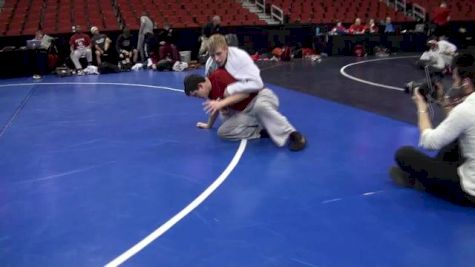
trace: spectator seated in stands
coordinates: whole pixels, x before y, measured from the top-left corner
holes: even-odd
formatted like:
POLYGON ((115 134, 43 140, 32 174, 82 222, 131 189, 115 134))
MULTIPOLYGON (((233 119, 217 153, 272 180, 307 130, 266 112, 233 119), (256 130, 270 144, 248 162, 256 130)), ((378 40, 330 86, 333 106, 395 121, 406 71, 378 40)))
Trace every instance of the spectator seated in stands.
POLYGON ((48 51, 54 38, 45 34, 40 30, 35 33, 35 37, 32 41, 33 46, 27 48, 36 50, 32 54, 32 65, 31 63, 33 74, 33 79, 41 79, 46 72, 48 64, 48 51), (37 42, 40 44, 37 46, 37 42))
POLYGON ((365 26, 361 24, 361 20, 360 18, 356 18, 354 24, 350 26, 349 30, 347 31, 351 34, 357 35, 358 34, 364 34, 366 30, 366 28, 365 26))
POLYGON ((367 32, 375 34, 373 33, 379 33, 379 28, 376 24, 374 19, 369 19, 368 23, 366 27, 367 32))
POLYGON ((34 40, 37 40, 41 42, 40 44, 40 48, 43 49, 49 49, 54 39, 54 38, 46 34, 44 34, 42 30, 38 30, 35 34, 35 36, 34 40))
POLYGON ((395 32, 395 28, 391 21, 391 17, 387 16, 389 17, 386 17, 385 21, 382 22, 381 25, 384 26, 384 33, 393 33, 395 32))
POLYGON ((339 35, 348 33, 348 30, 343 26, 341 21, 338 21, 335 26, 335 28, 334 26, 330 32, 331 35, 339 35))
POLYGON ((119 56, 119 65, 122 67, 131 65, 137 63, 138 55, 138 51, 134 46, 132 42, 133 39, 128 28, 124 28, 122 34, 120 34, 116 40, 116 50, 119 56))
POLYGON ((176 39, 176 34, 174 30, 172 29, 168 23, 164 23, 164 27, 160 30, 158 38, 160 43, 159 54, 159 60, 163 60, 168 59, 172 61, 173 63, 180 60, 180 58, 178 50, 175 45, 176 39))
POLYGON ((112 43, 110 39, 105 34, 101 34, 98 28, 99 27, 94 26, 92 27, 91 28, 91 34, 93 35, 92 40, 93 45, 94 45, 97 64, 99 66, 101 65, 103 56, 104 57, 108 57, 110 52, 109 49, 112 43))
POLYGON ((73 27, 73 32, 75 32, 69 41, 71 53, 70 57, 77 71, 78 75, 84 75, 84 72, 82 70, 82 66, 80 62, 80 58, 86 57, 89 66, 92 62, 91 39, 87 34, 82 33, 80 26, 75 26, 77 27, 73 27))

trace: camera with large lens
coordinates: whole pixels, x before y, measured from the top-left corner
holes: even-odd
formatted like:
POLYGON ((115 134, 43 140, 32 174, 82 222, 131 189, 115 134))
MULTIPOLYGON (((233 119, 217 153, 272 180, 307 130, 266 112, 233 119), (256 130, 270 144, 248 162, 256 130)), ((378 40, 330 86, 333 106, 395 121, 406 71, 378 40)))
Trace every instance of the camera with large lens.
POLYGON ((414 95, 415 88, 419 88, 418 91, 423 97, 426 102, 431 102, 437 99, 437 94, 433 87, 427 80, 422 80, 424 81, 411 81, 405 84, 404 88, 404 92, 407 94, 414 95))

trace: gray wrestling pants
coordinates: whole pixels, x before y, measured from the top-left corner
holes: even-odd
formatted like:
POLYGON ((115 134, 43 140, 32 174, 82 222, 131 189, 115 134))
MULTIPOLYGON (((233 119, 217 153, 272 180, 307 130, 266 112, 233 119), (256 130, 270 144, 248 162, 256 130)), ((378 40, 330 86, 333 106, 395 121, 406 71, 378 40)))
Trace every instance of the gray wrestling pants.
POLYGON ((222 139, 232 140, 251 139, 260 138, 260 130, 265 129, 275 144, 280 147, 285 145, 289 136, 295 129, 283 115, 278 111, 279 103, 278 97, 274 93, 272 90, 265 88, 259 92, 255 98, 249 103, 245 110, 233 114, 228 116, 222 116, 223 122, 218 130, 218 134, 222 139))

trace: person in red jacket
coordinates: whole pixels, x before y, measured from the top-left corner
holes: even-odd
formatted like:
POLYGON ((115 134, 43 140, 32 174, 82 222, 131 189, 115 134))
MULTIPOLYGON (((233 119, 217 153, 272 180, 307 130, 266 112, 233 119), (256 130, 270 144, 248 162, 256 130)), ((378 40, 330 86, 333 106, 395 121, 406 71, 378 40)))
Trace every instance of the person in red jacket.
POLYGON ((435 30, 434 34, 439 37, 440 36, 444 36, 447 34, 448 30, 448 23, 450 19, 450 11, 447 6, 447 2, 441 2, 440 6, 435 8, 432 12, 432 21, 435 26, 435 30))
POLYGON ((210 114, 207 122, 198 122, 196 126, 202 129, 211 129, 219 113, 224 121, 218 130, 218 134, 221 138, 229 140, 253 139, 258 138, 271 138, 277 146, 281 147, 287 144, 290 151, 298 151, 303 149, 306 145, 306 138, 290 124, 286 117, 281 114, 278 110, 279 102, 278 98, 273 91, 267 88, 252 92, 246 93, 240 92, 228 96, 225 93, 227 86, 238 81, 223 68, 218 68, 207 77, 199 75, 193 74, 187 76, 184 81, 185 95, 206 99, 204 106, 204 110, 210 114))
POLYGON ((366 29, 366 27, 365 26, 361 24, 361 20, 360 18, 356 18, 354 24, 350 26, 350 28, 348 30, 349 33, 352 34, 364 34, 366 29))
POLYGON ((70 56, 72 60, 79 75, 83 74, 82 70, 82 66, 78 59, 86 57, 89 65, 91 65, 92 60, 91 41, 90 37, 86 34, 82 33, 80 26, 76 26, 74 35, 70 39, 69 43, 71 52, 70 56))

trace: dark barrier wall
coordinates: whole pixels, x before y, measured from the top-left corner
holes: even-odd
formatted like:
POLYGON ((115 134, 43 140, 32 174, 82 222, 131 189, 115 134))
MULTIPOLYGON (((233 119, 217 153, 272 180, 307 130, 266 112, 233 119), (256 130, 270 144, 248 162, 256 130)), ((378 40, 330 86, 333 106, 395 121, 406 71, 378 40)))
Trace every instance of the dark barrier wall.
MULTIPOLYGON (((389 35, 335 36, 317 35, 316 30, 317 26, 320 33, 325 33, 334 26, 332 25, 286 24, 287 25, 264 26, 253 26, 223 27, 225 33, 235 33, 238 37, 240 47, 251 53, 258 52, 267 52, 276 46, 280 46, 284 45, 293 46, 300 45, 304 47, 314 47, 330 55, 351 55, 354 44, 358 42, 363 43, 367 46, 369 54, 374 46, 380 44, 391 49, 395 52, 419 52, 423 50, 426 38, 425 34, 415 33, 408 33, 404 34, 398 33, 389 35)), ((178 37, 177 46, 181 51, 187 50, 192 51, 192 59, 196 59, 197 53, 199 47, 198 40, 201 33, 201 28, 189 28, 185 29, 176 29, 178 37)), ((33 36, 19 36, 15 37, 0 37, 0 49, 7 46, 12 46, 17 47, 24 46, 27 40, 33 38, 33 36)), ((458 47, 462 47, 460 41, 462 37, 457 34, 458 28, 462 26, 466 28, 468 33, 475 32, 474 23, 464 22, 466 23, 452 23, 452 31, 453 35, 451 41, 455 43, 458 47)), ((64 58, 69 55, 69 39, 72 33, 52 35, 57 38, 56 43, 60 51, 60 55, 64 58)), ((397 24, 396 27, 398 31, 414 29, 415 23, 397 24)), ((121 32, 105 32, 114 42, 121 32)), ((133 33, 137 38, 137 30, 133 33)), ((5 77, 2 73, 0 69, 0 76, 5 77)))
POLYGON ((322 40, 318 43, 323 43, 325 47, 324 51, 329 55, 353 55, 353 49, 358 45, 362 45, 367 53, 372 56, 376 47, 383 47, 388 49, 393 52, 420 52, 425 50, 428 37, 425 33, 405 33, 403 34, 374 34, 358 35, 326 36, 324 41, 322 40))
MULTIPOLYGON (((286 44, 291 45, 299 43, 303 44, 310 43, 314 38, 316 31, 316 27, 320 28, 320 32, 325 32, 332 28, 333 25, 323 24, 318 25, 300 24, 285 24, 287 25, 265 26, 253 26, 223 27, 226 33, 236 33, 241 45, 246 48, 258 51, 271 48, 275 45, 281 45, 286 44)), ((198 47, 197 42, 201 32, 201 28, 188 28, 186 29, 175 29, 180 37, 177 44, 180 50, 186 50, 197 51, 198 47)), ((6 37, 4 36, 0 38, 0 49, 6 46, 13 46, 17 47, 25 45, 26 40, 34 36, 26 36, 6 37)), ((469 34, 475 32, 474 22, 454 22, 452 25, 452 33, 456 34, 459 27, 464 26, 469 34)), ((59 43, 65 45, 68 41, 72 33, 53 35, 59 38, 59 43)), ((406 29, 410 30, 414 29, 415 23, 396 24, 396 28, 400 31, 406 29)), ((120 32, 106 32, 109 36, 114 41, 120 32)), ((404 51, 413 51, 412 47, 403 47, 404 51)), ((133 32, 136 36, 137 32, 133 32)))

